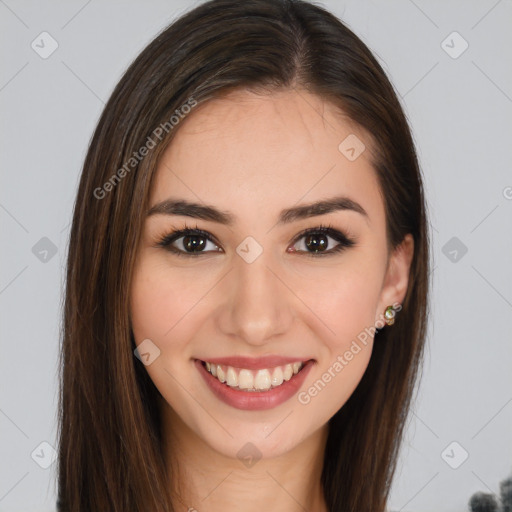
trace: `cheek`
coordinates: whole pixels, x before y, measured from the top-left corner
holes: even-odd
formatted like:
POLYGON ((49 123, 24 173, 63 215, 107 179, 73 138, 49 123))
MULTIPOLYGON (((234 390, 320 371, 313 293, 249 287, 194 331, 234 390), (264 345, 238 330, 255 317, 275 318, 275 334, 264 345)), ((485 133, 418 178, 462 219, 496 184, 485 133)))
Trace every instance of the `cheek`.
POLYGON ((308 379, 304 390, 298 397, 298 401, 310 410, 315 409, 315 414, 326 421, 341 407, 345 404, 359 383, 365 372, 371 356, 375 329, 375 311, 378 303, 384 269, 383 262, 369 254, 347 257, 334 273, 331 268, 328 276, 317 275, 316 286, 303 287, 302 295, 308 297, 307 304, 315 313, 317 317, 328 329, 322 329, 320 357, 318 365, 308 379))
POLYGON ((309 280, 303 284, 297 283, 302 289, 300 297, 306 297, 307 304, 315 313, 319 320, 328 327, 328 336, 323 340, 332 352, 341 350, 361 333, 375 325, 375 313, 379 299, 383 274, 383 267, 382 263, 371 258, 354 257, 348 258, 336 270, 331 269, 323 275, 319 273, 316 280, 309 280))
POLYGON ((137 268, 134 274, 133 282, 131 292, 130 303, 132 326, 136 342, 139 343, 144 339, 148 338, 156 342, 161 341, 165 332, 173 325, 173 310, 168 307, 171 302, 176 305, 173 289, 168 287, 165 282, 158 278, 158 273, 147 271, 146 268, 137 268))
POLYGON ((202 296, 202 288, 201 281, 190 276, 186 278, 174 272, 170 272, 168 267, 159 263, 153 263, 149 257, 135 269, 131 292, 130 303, 132 326, 136 342, 138 343, 147 338, 151 339, 163 352, 182 350, 187 338, 183 330, 192 327, 191 322, 187 320, 193 317, 193 310, 202 296))
POLYGON ((377 293, 372 282, 354 278, 353 282, 347 279, 329 295, 329 299, 324 301, 319 298, 316 306, 323 323, 329 327, 329 334, 322 337, 322 346, 319 351, 320 357, 314 370, 309 376, 302 391, 298 394, 297 399, 307 417, 312 419, 311 428, 316 424, 327 422, 348 400, 360 382, 366 370, 372 354, 374 330, 372 331, 374 315, 374 304, 377 299, 377 293))
POLYGON ((328 298, 318 297, 317 308, 319 314, 330 328, 334 337, 332 341, 335 345, 344 343, 358 335, 361 331, 372 326, 374 322, 375 310, 378 298, 378 289, 373 282, 359 279, 346 279, 331 291, 328 298))
POLYGON ((208 272, 201 266, 180 266, 176 262, 173 266, 161 255, 143 254, 139 263, 134 270, 130 299, 131 323, 136 345, 140 344, 143 340, 150 339, 158 348, 158 357, 146 369, 152 380, 162 393, 171 386, 172 390, 171 396, 179 396, 175 393, 179 387, 169 373, 183 382, 189 381, 197 348, 193 343, 198 330, 202 328, 212 307, 212 298, 208 291, 214 287, 218 277, 214 272, 208 272))
POLYGON ((182 363, 192 356, 188 343, 198 322, 194 322, 194 307, 203 294, 200 280, 184 278, 183 272, 170 272, 168 266, 158 261, 152 261, 151 257, 146 257, 135 269, 132 282, 130 300, 131 322, 136 345, 149 338, 158 348, 157 356, 145 368, 153 382, 168 402, 176 406, 187 401, 182 395, 181 387, 177 382, 185 382, 190 375, 189 365, 182 363), (188 286, 189 281, 192 285, 188 286))

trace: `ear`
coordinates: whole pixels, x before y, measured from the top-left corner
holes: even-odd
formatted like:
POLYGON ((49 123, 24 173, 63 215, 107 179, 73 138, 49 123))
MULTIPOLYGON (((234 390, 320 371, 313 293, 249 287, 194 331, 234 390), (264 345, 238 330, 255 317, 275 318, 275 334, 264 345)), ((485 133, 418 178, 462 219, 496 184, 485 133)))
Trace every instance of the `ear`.
POLYGON ((397 303, 402 304, 407 291, 409 279, 409 272, 414 253, 414 240, 411 234, 407 234, 399 246, 394 250, 389 259, 385 277, 381 291, 375 319, 382 319, 385 309, 389 306, 397 303))

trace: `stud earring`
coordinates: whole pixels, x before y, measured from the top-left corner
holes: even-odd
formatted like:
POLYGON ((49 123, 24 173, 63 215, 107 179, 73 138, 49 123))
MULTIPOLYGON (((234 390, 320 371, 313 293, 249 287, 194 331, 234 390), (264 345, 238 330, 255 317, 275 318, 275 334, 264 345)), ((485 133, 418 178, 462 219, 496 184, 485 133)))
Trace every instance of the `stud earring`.
POLYGON ((384 315, 385 320, 387 325, 390 326, 394 324, 395 322, 396 311, 393 305, 391 305, 386 308, 384 315))

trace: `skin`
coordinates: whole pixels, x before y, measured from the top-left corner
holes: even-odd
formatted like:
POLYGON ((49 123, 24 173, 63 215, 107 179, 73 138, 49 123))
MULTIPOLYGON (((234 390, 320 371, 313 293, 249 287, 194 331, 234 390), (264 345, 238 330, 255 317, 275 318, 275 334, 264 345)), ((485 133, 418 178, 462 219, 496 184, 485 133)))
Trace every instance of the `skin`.
MULTIPOLYGON (((131 294, 132 327, 137 344, 148 338, 160 349, 160 355, 146 369, 162 396, 164 452, 168 467, 175 470, 170 485, 176 495, 176 510, 218 511, 305 510, 326 511, 320 480, 328 421, 348 399, 367 368, 373 344, 372 337, 336 376, 305 405, 296 396, 269 411, 241 411, 218 400, 204 383, 192 360, 238 355, 255 357, 272 354, 316 359, 300 391, 308 390, 349 348, 358 335, 381 319, 386 306, 404 301, 413 249, 411 235, 392 253, 387 245, 384 204, 374 169, 370 162, 371 139, 330 103, 304 91, 289 90, 260 95, 240 90, 197 107, 180 125, 176 136, 159 161, 149 207, 171 197, 212 205, 237 217, 231 228, 216 222, 181 216, 157 214, 146 218, 133 278, 131 294), (280 225, 276 224, 280 210, 329 198, 342 194, 362 205, 368 217, 347 209, 280 225), (329 255, 309 256, 304 237, 295 239, 302 230, 328 224, 357 240, 354 246, 329 255), (217 242, 209 242, 203 255, 180 257, 157 245, 161 237, 186 225, 209 232, 217 242), (349 161, 337 148, 349 134, 355 134, 368 148, 354 161, 349 161), (254 262, 248 264, 235 250, 247 236, 253 237, 264 250, 254 262), (251 468, 244 467, 236 453, 250 441, 263 457, 251 468)), ((185 252, 182 238, 172 244, 185 252)), ((339 243, 329 237, 329 250, 339 243)))

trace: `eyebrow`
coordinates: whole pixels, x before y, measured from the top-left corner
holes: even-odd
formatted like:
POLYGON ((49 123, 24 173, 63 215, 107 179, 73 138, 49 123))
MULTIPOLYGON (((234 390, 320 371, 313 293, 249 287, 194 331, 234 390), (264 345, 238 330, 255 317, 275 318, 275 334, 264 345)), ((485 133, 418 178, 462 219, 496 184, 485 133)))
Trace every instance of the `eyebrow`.
MULTIPOLYGON (((185 216, 215 222, 229 226, 232 226, 235 222, 236 217, 230 212, 220 210, 212 206, 191 202, 181 199, 174 199, 170 198, 156 204, 148 210, 147 216, 158 215, 156 214, 185 216)), ((368 214, 360 204, 350 198, 343 196, 339 196, 328 199, 284 209, 280 212, 277 224, 287 224, 299 220, 340 211, 353 211, 359 213, 368 220, 368 214)))

